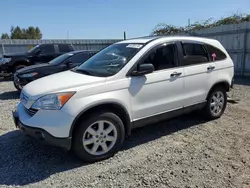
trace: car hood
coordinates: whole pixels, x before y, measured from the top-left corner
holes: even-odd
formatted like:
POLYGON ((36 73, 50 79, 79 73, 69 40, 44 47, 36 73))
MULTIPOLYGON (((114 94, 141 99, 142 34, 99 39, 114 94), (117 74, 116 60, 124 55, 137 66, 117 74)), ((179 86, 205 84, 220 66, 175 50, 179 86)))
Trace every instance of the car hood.
POLYGON ((16 71, 17 74, 21 74, 33 71, 34 70, 39 68, 48 67, 52 65, 45 63, 43 64, 39 64, 33 65, 20 69, 16 71))
POLYGON ((30 98, 35 99, 47 94, 59 92, 70 91, 74 90, 76 87, 80 87, 99 83, 102 83, 106 81, 106 77, 98 77, 86 75, 81 73, 77 73, 70 70, 66 71, 47 76, 31 82, 24 87, 22 91, 22 92, 30 98))
POLYGON ((18 57, 26 56, 29 54, 25 53, 12 53, 10 54, 5 54, 4 53, 3 58, 7 58, 18 57))

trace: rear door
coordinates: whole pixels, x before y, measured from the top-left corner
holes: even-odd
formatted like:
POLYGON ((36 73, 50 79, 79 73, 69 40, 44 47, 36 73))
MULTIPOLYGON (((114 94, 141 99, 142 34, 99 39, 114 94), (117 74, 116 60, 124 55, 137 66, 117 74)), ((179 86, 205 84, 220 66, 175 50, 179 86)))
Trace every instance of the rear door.
POLYGON ((182 41, 179 46, 182 50, 182 57, 181 65, 184 69, 184 88, 185 86, 184 92, 185 98, 184 107, 185 107, 205 102, 207 94, 210 89, 217 80, 217 75, 215 72, 215 63, 211 61, 211 59, 207 51, 206 46, 202 43, 194 41, 182 41))
POLYGON ((55 52, 54 44, 45 44, 47 45, 42 45, 39 47, 40 53, 37 57, 38 61, 41 62, 48 62, 55 58, 56 57, 55 52))

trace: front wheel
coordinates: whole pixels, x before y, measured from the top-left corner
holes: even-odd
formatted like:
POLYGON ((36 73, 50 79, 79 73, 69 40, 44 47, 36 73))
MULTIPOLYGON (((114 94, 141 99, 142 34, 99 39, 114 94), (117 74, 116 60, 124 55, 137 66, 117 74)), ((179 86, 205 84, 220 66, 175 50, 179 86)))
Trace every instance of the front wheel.
POLYGON ((205 114, 206 118, 211 120, 214 119, 220 118, 224 112, 227 104, 227 95, 225 89, 222 87, 218 87, 220 86, 216 87, 210 92, 208 97, 207 99, 207 103, 205 109, 205 114))
POLYGON ((78 127, 73 136, 73 151, 81 160, 89 162, 93 162, 105 159, 110 157, 114 155, 120 148, 124 140, 125 133, 124 126, 122 121, 116 114, 109 112, 104 112, 100 113, 93 114, 85 121, 78 125, 78 127))
POLYGON ((26 65, 18 65, 14 68, 16 73, 17 69, 18 70, 26 67, 26 65))

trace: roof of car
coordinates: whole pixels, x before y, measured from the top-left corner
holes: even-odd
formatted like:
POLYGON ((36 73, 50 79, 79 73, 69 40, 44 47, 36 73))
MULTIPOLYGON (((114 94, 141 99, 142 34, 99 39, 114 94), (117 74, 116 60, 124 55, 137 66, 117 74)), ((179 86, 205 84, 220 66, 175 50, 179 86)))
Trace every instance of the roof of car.
POLYGON ((118 42, 119 43, 147 43, 160 37, 158 36, 147 36, 145 37, 133 38, 125 40, 118 42))
POLYGON ((94 52, 95 53, 99 51, 96 50, 77 50, 73 51, 67 52, 68 53, 74 54, 88 52, 86 53, 90 52, 94 52))
POLYGON ((119 43, 141 43, 143 44, 152 42, 150 41, 163 40, 170 40, 168 41, 177 40, 189 40, 203 42, 210 42, 208 41, 213 42, 217 40, 205 38, 203 37, 187 36, 152 36, 150 37, 144 37, 136 38, 125 40, 118 42, 119 43))

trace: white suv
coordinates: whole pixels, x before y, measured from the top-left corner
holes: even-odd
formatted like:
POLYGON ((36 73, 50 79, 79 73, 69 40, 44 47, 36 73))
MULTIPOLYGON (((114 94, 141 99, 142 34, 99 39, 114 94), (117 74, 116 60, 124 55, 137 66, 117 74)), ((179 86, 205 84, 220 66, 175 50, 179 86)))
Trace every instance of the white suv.
POLYGON ((68 149, 72 149, 79 158, 86 161, 95 161, 107 158, 115 154, 121 146, 126 135, 130 134, 132 129, 141 126, 154 123, 177 116, 190 111, 200 109, 208 119, 220 118, 226 108, 227 98, 226 92, 232 87, 234 72, 234 64, 224 47, 217 40, 195 37, 148 37, 122 41, 109 46, 98 53, 78 67, 71 70, 45 77, 32 82, 25 86, 21 94, 21 98, 16 110, 13 114, 16 126, 32 137, 50 144, 68 149))

